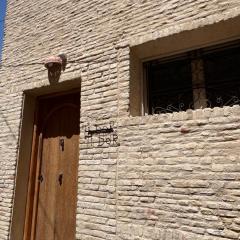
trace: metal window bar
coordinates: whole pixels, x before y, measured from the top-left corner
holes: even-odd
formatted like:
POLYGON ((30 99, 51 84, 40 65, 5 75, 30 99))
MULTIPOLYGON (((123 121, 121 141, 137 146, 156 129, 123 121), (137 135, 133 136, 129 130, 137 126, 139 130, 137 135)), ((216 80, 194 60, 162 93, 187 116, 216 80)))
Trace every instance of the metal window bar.
POLYGON ((193 109, 209 107, 217 107, 232 106, 240 103, 240 42, 234 45, 231 43, 229 48, 224 45, 224 48, 217 46, 214 52, 214 48, 208 49, 201 49, 187 53, 183 56, 169 59, 164 59, 161 63, 161 59, 160 59, 146 63, 148 95, 148 106, 150 114, 170 113, 173 112, 185 111, 188 109, 193 109), (189 65, 184 71, 178 70, 185 67, 180 65, 183 64, 189 65), (166 74, 161 76, 161 71, 166 71, 166 74), (158 81, 166 81, 163 83, 158 83, 158 81))

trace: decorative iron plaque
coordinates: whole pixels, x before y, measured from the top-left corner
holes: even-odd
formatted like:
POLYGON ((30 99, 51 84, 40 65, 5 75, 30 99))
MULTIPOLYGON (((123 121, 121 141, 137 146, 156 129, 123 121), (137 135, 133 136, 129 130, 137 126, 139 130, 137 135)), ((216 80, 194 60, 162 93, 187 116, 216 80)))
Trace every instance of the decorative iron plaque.
POLYGON ((90 147, 102 147, 119 146, 118 139, 118 135, 116 130, 114 130, 114 123, 113 121, 108 125, 94 125, 94 127, 90 127, 89 125, 85 127, 85 131, 84 132, 85 136, 84 137, 89 148, 90 147))

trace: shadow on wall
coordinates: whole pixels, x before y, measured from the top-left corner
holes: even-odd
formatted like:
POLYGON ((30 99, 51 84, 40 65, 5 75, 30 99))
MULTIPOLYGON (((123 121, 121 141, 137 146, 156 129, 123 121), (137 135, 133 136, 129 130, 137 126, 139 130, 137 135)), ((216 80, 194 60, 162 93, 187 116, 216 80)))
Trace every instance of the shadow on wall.
POLYGON ((14 132, 9 123, 7 119, 4 115, 1 108, 0 109, 0 118, 3 119, 11 134, 11 137, 13 137, 13 139, 17 141, 16 133, 15 135, 14 132))
POLYGON ((61 69, 62 69, 60 64, 60 66, 58 65, 57 65, 53 67, 48 69, 48 77, 50 85, 58 83, 61 75, 61 69))

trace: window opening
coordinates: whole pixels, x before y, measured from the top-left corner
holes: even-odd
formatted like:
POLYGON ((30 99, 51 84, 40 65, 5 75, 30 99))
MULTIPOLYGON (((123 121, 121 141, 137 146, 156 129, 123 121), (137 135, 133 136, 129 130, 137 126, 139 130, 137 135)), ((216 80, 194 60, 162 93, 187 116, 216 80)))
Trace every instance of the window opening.
POLYGON ((195 109, 209 107, 215 107, 232 106, 240 103, 240 44, 238 42, 224 47, 218 46, 214 48, 208 48, 195 50, 184 54, 167 58, 154 60, 144 63, 144 67, 146 71, 147 102, 148 112, 150 114, 156 114, 174 112, 185 111, 188 109, 195 109))
POLYGON ((218 107, 229 106, 240 103, 240 46, 234 48, 226 49, 216 52, 212 53, 208 53, 203 56, 205 76, 206 88, 207 98, 209 107, 213 107, 218 106, 218 107))
POLYGON ((158 61, 149 62, 148 69, 149 82, 148 80, 149 88, 148 87, 149 92, 148 95, 149 97, 149 108, 150 114, 171 112, 178 111, 184 111, 189 108, 188 103, 192 102, 193 96, 192 92, 191 73, 191 64, 190 60, 185 57, 180 58, 164 62, 158 61))

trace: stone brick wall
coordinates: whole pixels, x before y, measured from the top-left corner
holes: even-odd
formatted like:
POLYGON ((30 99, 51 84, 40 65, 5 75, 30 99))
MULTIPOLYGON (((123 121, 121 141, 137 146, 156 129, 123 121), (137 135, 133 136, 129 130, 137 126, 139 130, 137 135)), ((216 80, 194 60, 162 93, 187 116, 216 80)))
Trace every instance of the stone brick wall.
POLYGON ((46 71, 41 63, 44 58, 52 54, 66 53, 70 62, 61 77, 60 83, 81 77, 81 127, 77 221, 77 238, 82 240, 119 239, 143 240, 152 239, 170 240, 191 239, 239 239, 240 226, 239 199, 239 116, 240 111, 239 107, 209 110, 200 110, 183 113, 155 116, 129 117, 130 47, 152 40, 226 20, 240 15, 240 4, 238 0, 195 0, 183 1, 175 0, 165 1, 133 0, 92 1, 64 0, 55 1, 33 0, 9 0, 5 25, 5 38, 0 75, 0 240, 9 240, 13 204, 19 137, 19 130, 21 123, 23 91, 31 89, 38 89, 49 84, 46 71), (107 147, 89 146, 84 137, 84 127, 89 123, 91 127, 95 124, 107 125, 111 121, 115 121, 115 130, 118 135, 118 145, 107 147))
POLYGON ((161 234, 165 234, 164 231, 169 230, 173 236, 178 234, 182 238, 166 237, 166 239, 217 239, 239 239, 239 233, 239 156, 240 152, 239 137, 239 115, 240 107, 222 109, 218 108, 184 112, 180 113, 142 118, 127 119, 119 124, 120 143, 118 159, 117 202, 117 208, 118 236, 122 239, 165 239, 161 234))

